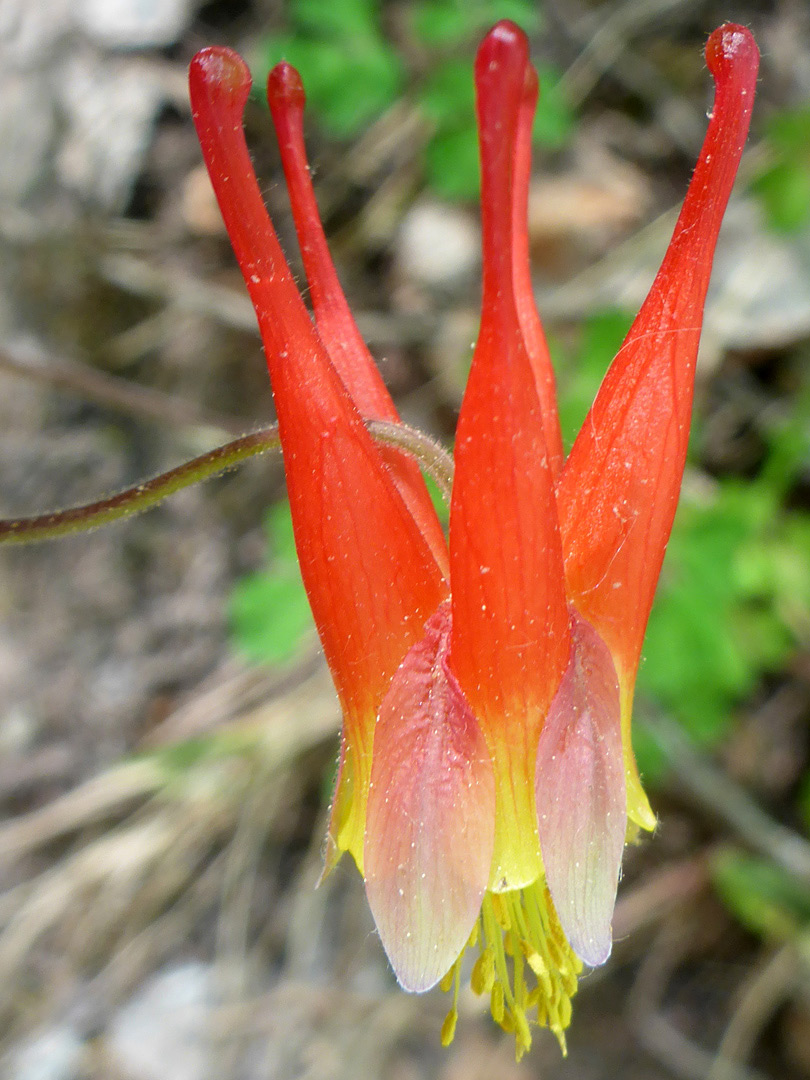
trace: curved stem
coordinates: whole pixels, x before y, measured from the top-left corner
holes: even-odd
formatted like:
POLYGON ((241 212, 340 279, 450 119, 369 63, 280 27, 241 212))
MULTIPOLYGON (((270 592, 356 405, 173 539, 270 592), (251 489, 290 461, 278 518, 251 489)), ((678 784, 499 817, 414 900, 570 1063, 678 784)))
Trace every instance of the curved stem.
POLYGON ((449 503, 453 484, 454 464, 452 455, 445 450, 443 446, 419 430, 403 424, 379 420, 367 420, 366 425, 371 435, 377 442, 397 449, 411 456, 424 471, 431 477, 439 488, 444 499, 449 503))
MULTIPOLYGON (((17 519, 0 519, 0 544, 18 544, 31 543, 89 531, 96 528, 150 509, 168 496, 186 487, 220 474, 254 456, 282 448, 276 424, 234 440, 153 478, 103 499, 72 508, 17 519)), ((445 499, 449 500, 453 476, 453 458, 437 443, 422 433, 404 425, 380 421, 367 421, 367 426, 374 439, 381 444, 391 446, 413 457, 436 483, 445 499)))

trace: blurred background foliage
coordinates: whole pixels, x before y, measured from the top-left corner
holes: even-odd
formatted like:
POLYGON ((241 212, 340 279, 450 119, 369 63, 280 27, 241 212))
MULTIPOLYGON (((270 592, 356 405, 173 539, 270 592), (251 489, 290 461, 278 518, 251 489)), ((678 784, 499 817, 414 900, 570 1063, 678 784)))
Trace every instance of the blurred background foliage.
MULTIPOLYGON (((406 94, 430 123, 431 132, 424 148, 425 181, 438 195, 450 199, 471 199, 477 196, 479 184, 471 53, 485 30, 503 17, 514 20, 531 34, 542 26, 541 7, 531 0, 432 0, 411 4, 405 14, 410 56, 401 55, 383 33, 379 5, 372 0, 293 0, 289 9, 289 32, 269 35, 257 47, 256 84, 262 86, 270 69, 283 58, 295 66, 302 75, 313 117, 330 135, 340 138, 355 136, 406 94)), ((541 100, 534 126, 535 144, 556 147, 563 145, 572 129, 573 116, 557 86, 559 74, 552 66, 540 67, 541 100)))

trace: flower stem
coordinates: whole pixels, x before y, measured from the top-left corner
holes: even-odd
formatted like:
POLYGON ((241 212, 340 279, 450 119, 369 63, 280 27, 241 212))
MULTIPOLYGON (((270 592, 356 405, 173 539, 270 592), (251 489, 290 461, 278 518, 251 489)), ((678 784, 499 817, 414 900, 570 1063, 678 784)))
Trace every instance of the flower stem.
MULTIPOLYGON (((153 478, 103 499, 79 506, 32 516, 13 519, 0 519, 0 544, 25 544, 90 531, 96 528, 150 509, 171 494, 221 473, 258 454, 280 450, 281 446, 277 425, 273 425, 234 440, 153 478)), ((404 425, 380 421, 366 421, 369 431, 377 442, 394 447, 414 458, 420 466, 436 483, 445 499, 449 500, 453 476, 453 458, 437 443, 422 433, 404 425)))
POLYGON ((449 503, 452 489, 454 468, 453 458, 440 444, 419 430, 400 423, 378 420, 368 420, 366 425, 370 433, 377 442, 399 449, 415 459, 418 464, 437 484, 445 501, 449 503))

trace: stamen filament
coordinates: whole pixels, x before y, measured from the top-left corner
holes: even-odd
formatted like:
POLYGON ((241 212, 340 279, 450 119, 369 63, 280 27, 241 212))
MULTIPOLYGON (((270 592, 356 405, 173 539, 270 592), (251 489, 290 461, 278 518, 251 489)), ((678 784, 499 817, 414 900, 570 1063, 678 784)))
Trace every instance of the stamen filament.
MULTIPOLYGON (((564 937, 547 888, 542 879, 522 889, 500 893, 486 892, 480 918, 468 945, 478 943, 479 953, 470 975, 471 988, 478 995, 489 994, 492 1017, 504 1031, 514 1035, 517 1060, 529 1049, 532 1041, 530 1021, 549 1028, 555 1035, 565 1054, 565 1031, 571 1020, 571 999, 577 988, 577 975, 582 966, 564 937)), ((442 1028, 442 1042, 455 1024, 461 956, 440 984, 446 989, 454 986, 454 1002, 442 1028)))

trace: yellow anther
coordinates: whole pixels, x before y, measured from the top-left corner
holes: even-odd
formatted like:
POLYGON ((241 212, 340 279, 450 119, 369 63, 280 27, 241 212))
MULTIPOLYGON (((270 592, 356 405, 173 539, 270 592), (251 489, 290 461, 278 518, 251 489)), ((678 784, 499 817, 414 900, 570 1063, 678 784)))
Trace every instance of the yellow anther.
POLYGON ((560 1014, 560 999, 555 998, 547 999, 548 1025, 550 1029, 556 1033, 558 1029, 562 1031, 566 1025, 562 1022, 562 1018, 560 1014))
POLYGON ((521 1011, 525 1010, 526 991, 525 976, 522 954, 519 948, 514 951, 513 979, 515 1006, 517 1010, 521 1011))
POLYGON ((559 1006, 559 1012, 560 1022, 563 1028, 563 1029, 568 1027, 570 1023, 572 1014, 572 1005, 569 997, 563 996, 560 1001, 559 1006))
POLYGON ((553 983, 550 974, 546 972, 538 977, 540 987, 544 996, 549 999, 553 996, 554 990, 553 983))
POLYGON ((514 1012, 516 1047, 516 1052, 517 1060, 520 1060, 522 1053, 527 1051, 531 1048, 532 1039, 530 1029, 525 1014, 521 1011, 514 1012))
POLYGON ((511 929, 511 921, 509 916, 508 907, 502 895, 498 893, 491 893, 490 897, 493 912, 502 931, 506 932, 511 929))
POLYGON ((440 988, 443 992, 447 992, 451 989, 458 965, 458 960, 446 973, 441 979, 439 984, 440 988))
POLYGON ((493 987, 495 979, 495 959, 494 952, 491 947, 487 947, 479 956, 472 969, 470 980, 473 991, 478 995, 490 993, 493 987))
MULTIPOLYGON (((483 901, 481 917, 470 936, 469 945, 478 944, 479 954, 472 968, 470 979, 472 989, 477 995, 489 994, 493 1019, 507 1032, 514 1034, 517 1060, 531 1047, 531 1029, 527 1014, 531 1013, 531 1022, 552 1028, 565 1054, 564 1030, 571 1018, 571 998, 577 987, 576 973, 582 968, 564 936, 545 883, 541 882, 507 893, 487 893, 483 901)), ((449 1041, 455 1029, 460 973, 460 958, 440 983, 443 989, 449 989, 455 980, 453 1011, 448 1014, 442 1029, 442 1042, 449 1041)))
POLYGON ((565 954, 560 946, 554 938, 550 936, 547 939, 548 952, 551 960, 556 970, 559 971, 564 968, 568 970, 565 954))
POLYGON ((467 948, 474 948, 478 943, 480 936, 480 920, 477 919, 467 944, 467 948))
POLYGON ((454 1038, 458 1017, 457 1009, 453 1008, 447 1014, 442 1025, 441 1032, 441 1046, 448 1047, 454 1038))
POLYGON ((504 988, 501 982, 495 982, 491 989, 490 1006, 492 1016, 496 1023, 502 1024, 504 1019, 504 988))
POLYGON ((537 977, 548 976, 548 969, 541 955, 526 942, 521 942, 525 958, 528 965, 532 971, 537 977))

